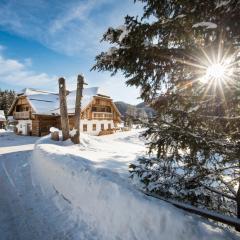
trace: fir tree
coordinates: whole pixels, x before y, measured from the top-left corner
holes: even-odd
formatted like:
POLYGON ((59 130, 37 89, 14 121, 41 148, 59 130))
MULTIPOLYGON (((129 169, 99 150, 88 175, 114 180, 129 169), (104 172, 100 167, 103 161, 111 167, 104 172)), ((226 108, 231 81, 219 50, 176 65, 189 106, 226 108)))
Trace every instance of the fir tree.
POLYGON ((7 115, 7 113, 11 106, 14 100, 15 96, 15 92, 12 90, 1 90, 0 88, 0 110, 4 110, 5 115, 7 115))
POLYGON ((137 116, 137 112, 135 107, 131 105, 128 105, 126 113, 125 121, 125 125, 128 127, 132 128, 133 121, 135 120, 137 116))
POLYGON ((111 28, 104 34, 103 39, 114 45, 108 52, 103 52, 96 57, 96 64, 93 69, 110 71, 114 74, 121 71, 127 79, 127 84, 141 88, 141 96, 144 101, 152 105, 156 111, 156 116, 148 125, 148 129, 145 135, 149 142, 150 153, 156 154, 156 158, 140 159, 138 165, 132 165, 131 172, 139 176, 147 189, 151 191, 155 191, 165 196, 179 199, 240 217, 240 160, 239 105, 240 95, 239 77, 240 11, 240 2, 236 0, 225 1, 213 0, 198 0, 194 1, 180 0, 140 0, 144 5, 144 12, 142 18, 126 16, 124 26, 117 28, 111 28))

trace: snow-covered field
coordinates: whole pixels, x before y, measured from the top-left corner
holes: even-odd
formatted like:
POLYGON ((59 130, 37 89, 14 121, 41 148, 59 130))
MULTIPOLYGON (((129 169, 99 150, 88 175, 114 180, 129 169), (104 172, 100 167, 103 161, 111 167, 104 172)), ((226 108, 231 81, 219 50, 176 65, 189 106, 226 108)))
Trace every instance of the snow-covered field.
POLYGON ((225 232, 206 221, 202 221, 197 218, 183 212, 164 202, 145 196, 139 192, 132 186, 131 181, 128 177, 128 164, 136 159, 137 156, 145 154, 144 142, 139 137, 140 130, 129 131, 101 137, 95 137, 81 134, 81 146, 73 145, 69 142, 61 143, 62 142, 54 143, 47 137, 40 140, 36 145, 32 161, 32 169, 35 183, 40 185, 44 193, 48 196, 53 196, 55 203, 59 210, 80 226, 76 239, 162 239, 166 240, 179 239, 230 239, 234 237, 229 233, 225 232), (80 225, 84 224, 84 230, 80 225))

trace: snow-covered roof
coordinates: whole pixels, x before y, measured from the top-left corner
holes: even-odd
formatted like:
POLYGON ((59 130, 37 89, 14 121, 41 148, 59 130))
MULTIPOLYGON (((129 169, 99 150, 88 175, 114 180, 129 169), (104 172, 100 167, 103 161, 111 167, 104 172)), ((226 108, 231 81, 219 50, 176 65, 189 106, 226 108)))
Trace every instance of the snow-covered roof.
POLYGON ((3 110, 0 110, 0 121, 6 121, 5 115, 3 110))
MULTIPOLYGON (((93 87, 91 88, 87 88, 83 89, 83 95, 81 103, 82 110, 83 109, 92 101, 94 96, 102 96, 109 97, 101 88, 97 87, 93 87)), ((75 111, 75 104, 76 94, 76 90, 72 91, 71 91, 67 97, 67 99, 68 113, 74 113, 75 111)))
MULTIPOLYGON (((18 95, 23 96, 21 95, 26 96, 31 106, 36 114, 51 115, 58 114, 60 113, 59 104, 59 97, 58 93, 56 93, 26 88, 18 95)), ((90 88, 84 88, 83 91, 83 95, 81 103, 82 109, 82 110, 92 101, 94 96, 100 96, 109 97, 101 88, 97 87, 92 87, 90 88)), ((75 90, 73 91, 69 91, 69 93, 67 96, 67 101, 68 113, 72 114, 73 113, 75 112, 75 106, 76 92, 75 90)))
POLYGON ((14 116, 8 116, 8 121, 9 123, 13 123, 17 121, 12 117, 14 116))

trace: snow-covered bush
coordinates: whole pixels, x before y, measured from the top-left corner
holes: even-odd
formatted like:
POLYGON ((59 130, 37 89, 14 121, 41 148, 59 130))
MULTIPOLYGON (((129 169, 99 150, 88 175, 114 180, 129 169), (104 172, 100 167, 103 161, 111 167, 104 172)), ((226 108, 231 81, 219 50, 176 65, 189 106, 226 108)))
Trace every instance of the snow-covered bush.
POLYGON ((199 172, 188 168, 183 161, 173 164, 166 159, 152 158, 147 158, 143 157, 138 159, 138 163, 132 164, 130 166, 131 177, 140 182, 143 189, 148 192, 153 192, 163 197, 182 201, 189 204, 203 208, 206 208, 230 215, 235 215, 236 209, 236 198, 226 187, 217 176, 213 177, 211 176, 210 171, 217 171, 215 167, 210 170, 202 169, 202 174, 205 174, 205 177, 199 176, 199 172))

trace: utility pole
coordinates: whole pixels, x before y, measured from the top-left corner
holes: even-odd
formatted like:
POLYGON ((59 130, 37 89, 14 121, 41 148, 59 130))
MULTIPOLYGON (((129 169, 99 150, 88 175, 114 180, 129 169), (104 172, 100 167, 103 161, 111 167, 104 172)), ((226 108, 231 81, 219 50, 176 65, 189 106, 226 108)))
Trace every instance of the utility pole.
POLYGON ((77 82, 76 98, 75 107, 74 127, 74 128, 76 131, 75 135, 72 138, 72 142, 75 144, 79 144, 80 142, 80 127, 81 109, 81 101, 82 97, 83 87, 84 84, 87 85, 84 81, 84 77, 82 75, 78 75, 77 82))
POLYGON ((66 92, 65 79, 63 78, 59 78, 58 83, 59 81, 59 88, 60 106, 61 124, 62 131, 63 141, 67 140, 69 137, 69 124, 67 108, 66 96, 66 92))

